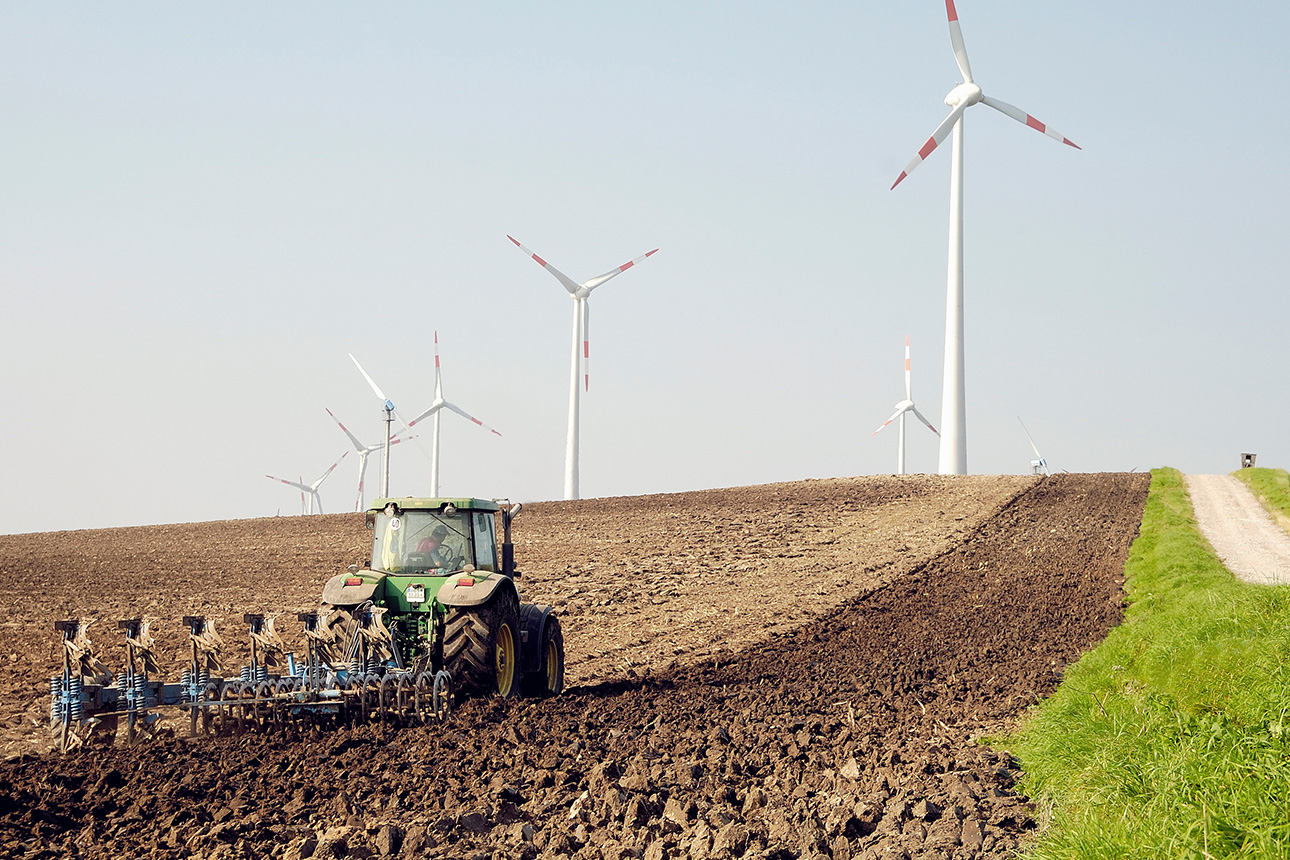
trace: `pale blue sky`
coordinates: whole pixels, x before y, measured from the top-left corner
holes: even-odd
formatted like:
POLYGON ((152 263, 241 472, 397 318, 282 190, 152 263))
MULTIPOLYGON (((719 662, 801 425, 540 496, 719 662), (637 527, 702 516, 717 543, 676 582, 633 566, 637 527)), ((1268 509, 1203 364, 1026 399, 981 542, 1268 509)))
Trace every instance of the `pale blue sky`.
MULTIPOLYGON (((0 533, 297 513, 299 496, 262 476, 314 477, 348 448, 324 406, 372 442, 381 434, 379 406, 345 355, 353 351, 407 415, 432 400, 432 330, 441 332, 446 395, 505 434, 501 440, 449 415, 444 422, 444 492, 541 500, 561 495, 571 306, 561 286, 505 240, 508 232, 579 280, 659 246, 660 252, 592 297, 592 389, 583 402, 582 495, 619 495, 894 471, 896 435, 869 436, 902 396, 902 339, 912 336, 915 402, 939 426, 949 163, 947 145, 893 192, 889 185, 948 110, 942 100, 958 79, 941 0, 910 3, 751 4, 747 3, 559 4, 5 4, 0 7, 0 278, 4 299, 0 439, 6 462, 0 533)), ((1021 415, 1054 468, 1096 472, 1171 464, 1192 472, 1230 471, 1245 450, 1270 466, 1289 463, 1284 369, 1287 365, 1285 87, 1290 6, 1271 2, 1145 4, 960 1, 958 8, 975 75, 985 92, 1029 111, 1084 147, 1077 153, 980 105, 967 114, 966 271, 969 467, 974 473, 1023 473, 1032 457, 1015 417, 1021 415)), ((430 466, 411 445, 395 449, 393 493, 425 492, 430 466)), ((321 489, 326 511, 353 508, 357 460, 352 454, 321 489)), ((936 438, 910 426, 909 469, 936 471, 936 438)))

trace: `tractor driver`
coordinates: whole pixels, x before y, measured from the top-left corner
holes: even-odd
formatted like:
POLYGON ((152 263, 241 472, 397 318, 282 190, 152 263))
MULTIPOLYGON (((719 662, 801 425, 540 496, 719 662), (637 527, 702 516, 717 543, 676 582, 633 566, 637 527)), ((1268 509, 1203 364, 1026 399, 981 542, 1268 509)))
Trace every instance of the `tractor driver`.
POLYGON ((455 569, 457 556, 450 548, 444 546, 443 542, 448 534, 448 529, 440 523, 432 532, 430 536, 422 539, 417 546, 417 552, 428 556, 431 566, 437 568, 455 569))

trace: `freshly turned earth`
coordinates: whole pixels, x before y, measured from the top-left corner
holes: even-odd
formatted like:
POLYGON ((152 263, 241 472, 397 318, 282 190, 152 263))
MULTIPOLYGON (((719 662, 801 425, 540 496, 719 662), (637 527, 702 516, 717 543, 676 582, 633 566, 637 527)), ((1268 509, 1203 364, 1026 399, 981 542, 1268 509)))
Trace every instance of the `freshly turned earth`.
POLYGON ((897 477, 827 480, 685 494, 533 505, 517 521, 516 543, 525 600, 556 605, 562 616, 569 665, 566 694, 551 701, 466 701, 442 725, 301 727, 228 737, 175 738, 167 731, 139 747, 89 746, 64 756, 48 753, 48 678, 59 664, 52 624, 58 617, 99 617, 93 633, 99 657, 115 668, 121 661, 116 618, 154 616, 166 677, 179 676, 183 614, 224 617, 226 667, 245 659, 242 612, 282 610, 284 638, 295 642, 294 611, 314 607, 324 579, 364 556, 369 536, 356 514, 0 537, 0 571, 12 603, 0 626, 0 739, 8 758, 0 767, 0 857, 168 857, 1008 857, 1035 826, 1033 808, 1013 792, 1014 762, 975 741, 1014 722, 1026 706, 1053 691, 1063 670, 1120 620, 1123 563, 1141 516, 1149 478, 1142 475, 1063 475, 1044 479, 897 477))

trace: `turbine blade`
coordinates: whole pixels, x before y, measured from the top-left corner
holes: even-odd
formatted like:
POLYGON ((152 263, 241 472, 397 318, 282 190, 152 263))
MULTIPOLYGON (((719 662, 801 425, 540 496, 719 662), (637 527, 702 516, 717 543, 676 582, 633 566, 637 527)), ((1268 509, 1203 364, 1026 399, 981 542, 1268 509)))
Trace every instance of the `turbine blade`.
POLYGON ((394 408, 392 402, 388 399, 375 382, 358 361, 351 353, 349 356, 378 398, 384 402, 387 411, 393 411, 394 408))
POLYGON ((309 490, 309 487, 301 482, 297 482, 284 479, 269 475, 264 475, 271 480, 280 482, 292 487, 305 491, 309 490))
POLYGON ((871 434, 871 438, 890 424, 903 413, 904 409, 897 409, 890 417, 871 434))
POLYGON ((1022 420, 1018 415, 1018 420, 1035 454, 1036 458, 1043 460, 1043 457, 1040 453, 1033 439, 1026 428, 1022 420))
POLYGON ((939 436, 939 431, 932 425, 928 419, 919 412, 916 407, 911 407, 911 410, 916 417, 934 433, 939 436))
POLYGON ((309 488, 311 492, 316 492, 318 488, 326 479, 348 455, 348 450, 342 454, 340 458, 328 467, 322 474, 309 488))
POLYGON ((460 415, 475 424, 491 432, 496 435, 501 436, 502 434, 484 423, 455 405, 451 403, 443 403, 444 407, 455 413, 460 415))
POLYGON ((521 244, 518 240, 508 234, 507 238, 511 241, 525 253, 559 280, 571 294, 576 294, 581 286, 566 275, 553 267, 535 253, 521 244))
MULTIPOLYGON (((446 403, 438 398, 434 404, 418 416, 407 423, 407 427, 410 428, 419 422, 439 411, 446 403)), ((402 440, 392 438, 392 444, 402 440)))
POLYGON ((584 377, 584 390, 589 390, 589 299, 583 299, 581 303, 582 305, 582 316, 581 321, 583 358, 582 358, 584 377))
POLYGON ((946 6, 952 46, 959 69, 964 78, 964 82, 972 82, 973 79, 957 13, 953 0, 946 0, 946 6))
POLYGON ((910 351, 909 336, 907 335, 905 341, 905 356, 904 373, 906 396, 906 400, 912 400, 911 385, 911 374, 910 351))
POLYGON ((914 158, 891 186, 892 190, 898 185, 942 143, 954 125, 962 115, 967 105, 960 102, 942 122, 920 149, 914 158))
POLYGON ((982 102, 1008 116, 1058 141, 1077 149, 1083 149, 1056 131, 1019 108, 988 96, 982 96, 982 102))
MULTIPOLYGON (((442 399, 441 373, 440 362, 439 344, 436 329, 434 336, 435 397, 436 401, 442 399)), ((409 426, 415 422, 409 422, 409 426)))
POLYGON ((331 409, 324 407, 329 415, 342 431, 349 439, 356 449, 361 452, 366 448, 359 441, 331 411, 331 409))
POLYGON ((656 253, 660 249, 656 248, 608 272, 584 282, 582 286, 588 289, 589 291, 599 286, 656 253))

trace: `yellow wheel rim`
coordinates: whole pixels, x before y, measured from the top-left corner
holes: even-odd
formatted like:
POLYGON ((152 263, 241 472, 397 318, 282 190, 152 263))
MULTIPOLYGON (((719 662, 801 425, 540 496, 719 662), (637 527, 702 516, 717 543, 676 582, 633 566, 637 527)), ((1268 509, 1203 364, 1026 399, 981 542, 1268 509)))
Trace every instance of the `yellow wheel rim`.
POLYGON ((498 632, 495 654, 497 686, 499 695, 505 696, 509 695, 514 682, 515 666, 515 642, 513 632, 510 625, 503 625, 498 632))
POLYGON ((554 641, 547 642, 546 657, 546 670, 547 692, 555 691, 558 683, 559 665, 559 655, 554 641))

